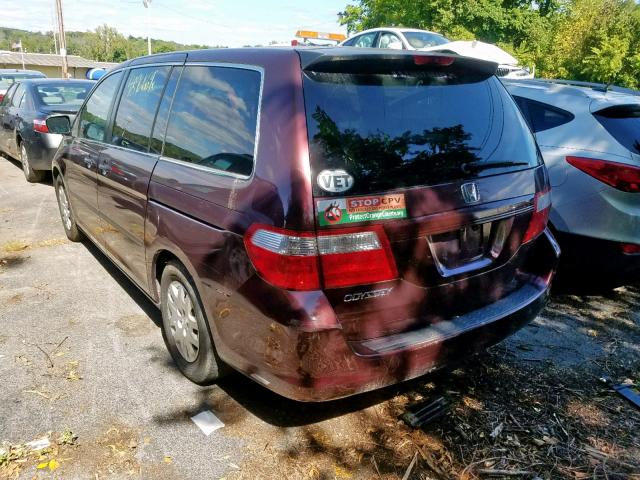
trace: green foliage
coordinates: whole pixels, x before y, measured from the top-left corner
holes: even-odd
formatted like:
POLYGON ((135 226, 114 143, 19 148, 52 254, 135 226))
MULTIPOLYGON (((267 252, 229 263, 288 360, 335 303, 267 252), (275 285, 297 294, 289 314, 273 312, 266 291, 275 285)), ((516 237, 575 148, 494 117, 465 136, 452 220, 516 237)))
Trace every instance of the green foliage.
MULTIPOLYGON (((67 49, 68 55, 79 55, 89 59, 100 61, 119 62, 147 54, 147 38, 129 36, 125 37, 114 28, 105 24, 90 32, 66 32, 67 49)), ((55 46, 52 32, 34 32, 0 27, 0 50, 10 50, 13 42, 21 40, 25 52, 38 53, 55 53, 55 46)), ((152 53, 172 52, 170 51, 212 48, 204 45, 188 45, 170 41, 152 39, 152 53)))
POLYGON ((340 15, 340 21, 351 32, 382 26, 401 26, 421 28, 440 32, 453 40, 477 39, 496 44, 514 55, 525 65, 535 66, 537 77, 564 78, 608 83, 613 82, 633 88, 640 88, 640 6, 633 0, 545 0, 541 1, 513 0, 357 0, 356 4, 348 5, 340 15))

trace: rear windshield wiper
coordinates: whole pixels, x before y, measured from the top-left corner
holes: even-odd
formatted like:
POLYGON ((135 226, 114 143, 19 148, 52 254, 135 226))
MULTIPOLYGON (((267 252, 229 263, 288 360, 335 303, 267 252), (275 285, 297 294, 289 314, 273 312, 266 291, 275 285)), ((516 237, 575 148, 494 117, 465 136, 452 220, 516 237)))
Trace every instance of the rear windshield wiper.
POLYGON ((465 173, 479 172, 487 169, 500 168, 504 168, 520 166, 526 166, 530 165, 526 162, 513 162, 505 161, 503 162, 476 162, 466 163, 461 165, 461 170, 465 173))

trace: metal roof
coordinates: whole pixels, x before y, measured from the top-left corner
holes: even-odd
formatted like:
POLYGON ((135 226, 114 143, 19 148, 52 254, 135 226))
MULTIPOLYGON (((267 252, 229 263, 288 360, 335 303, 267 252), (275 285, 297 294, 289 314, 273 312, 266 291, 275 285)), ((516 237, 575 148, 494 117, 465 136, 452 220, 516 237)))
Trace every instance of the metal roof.
MULTIPOLYGON (((27 53, 0 51, 0 67, 3 65, 22 65, 24 55, 24 64, 30 66, 43 66, 62 67, 62 56, 54 54, 27 53)), ((117 63, 105 62, 100 62, 88 59, 75 55, 67 55, 68 66, 71 68, 77 67, 82 68, 110 68, 118 64, 117 63)))

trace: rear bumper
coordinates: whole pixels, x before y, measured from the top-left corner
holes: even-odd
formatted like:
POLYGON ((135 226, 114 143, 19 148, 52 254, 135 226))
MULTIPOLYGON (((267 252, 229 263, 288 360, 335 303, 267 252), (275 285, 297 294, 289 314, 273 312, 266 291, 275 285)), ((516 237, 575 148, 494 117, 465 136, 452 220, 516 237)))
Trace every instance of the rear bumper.
POLYGON ((35 170, 51 170, 51 163, 63 136, 55 134, 40 133, 38 132, 34 138, 26 144, 32 169, 35 170))
POLYGON ((348 341, 340 328, 327 328, 314 331, 271 322, 263 327, 257 326, 258 319, 253 318, 253 323, 244 332, 242 345, 235 343, 234 348, 225 348, 230 344, 224 340, 217 345, 221 357, 229 364, 270 389, 286 397, 301 401, 326 401, 383 387, 417 377, 448 364, 456 362, 499 342, 519 329, 538 315, 546 304, 560 249, 548 229, 532 246, 530 262, 534 267, 521 275, 527 280, 516 290, 499 300, 462 316, 432 324, 424 328, 387 336, 358 341, 348 341))

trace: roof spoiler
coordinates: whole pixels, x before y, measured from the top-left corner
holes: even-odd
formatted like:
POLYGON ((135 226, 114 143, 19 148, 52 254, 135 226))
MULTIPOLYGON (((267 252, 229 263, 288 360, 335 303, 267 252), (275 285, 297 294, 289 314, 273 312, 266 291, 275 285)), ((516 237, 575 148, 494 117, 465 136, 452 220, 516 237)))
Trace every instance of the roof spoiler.
POLYGON ((458 73, 467 72, 472 72, 481 76, 490 76, 496 73, 498 65, 497 63, 451 54, 424 52, 388 51, 372 50, 365 52, 360 48, 339 48, 340 52, 333 48, 330 53, 307 52, 303 50, 299 51, 303 70, 316 72, 339 73, 383 74, 401 71, 418 71, 435 69, 444 71, 451 70, 458 73))

